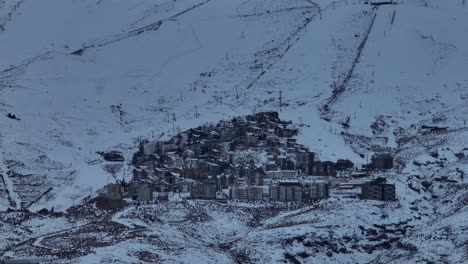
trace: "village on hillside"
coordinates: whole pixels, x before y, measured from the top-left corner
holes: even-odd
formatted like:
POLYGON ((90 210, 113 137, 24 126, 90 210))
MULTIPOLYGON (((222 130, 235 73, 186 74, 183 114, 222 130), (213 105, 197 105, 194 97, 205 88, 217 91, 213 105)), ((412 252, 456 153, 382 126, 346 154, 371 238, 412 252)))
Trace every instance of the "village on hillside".
MULTIPOLYGON (((132 180, 128 183, 122 180, 108 185, 97 200, 99 206, 105 208, 122 208, 127 200, 132 200, 139 203, 168 202, 171 195, 183 199, 212 200, 222 202, 230 200, 245 202, 263 202, 301 205, 330 197, 330 189, 335 194, 350 198, 382 200, 395 200, 395 185, 386 183, 385 178, 370 177, 377 171, 385 171, 393 168, 393 157, 387 149, 374 155, 370 164, 363 165, 360 171, 349 159, 339 159, 335 161, 322 161, 306 147, 298 143, 295 138, 300 129, 291 122, 280 120, 278 112, 262 112, 244 117, 236 117, 229 121, 224 120, 215 125, 205 125, 179 133, 167 141, 145 141, 140 144, 139 152, 135 153, 131 162, 134 167, 132 180)), ((101 153, 107 161, 122 162, 121 157, 115 152, 101 153)))

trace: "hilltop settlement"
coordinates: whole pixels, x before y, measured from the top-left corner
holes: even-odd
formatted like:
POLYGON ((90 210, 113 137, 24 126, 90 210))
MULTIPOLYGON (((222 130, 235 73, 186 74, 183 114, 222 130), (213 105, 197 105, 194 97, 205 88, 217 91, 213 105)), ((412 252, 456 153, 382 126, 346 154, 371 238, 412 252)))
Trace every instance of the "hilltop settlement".
MULTIPOLYGON (((303 145, 297 143, 295 137, 299 132, 299 127, 288 121, 281 121, 277 112, 261 112, 256 114, 220 121, 217 125, 210 124, 197 127, 180 133, 166 141, 142 141, 131 162, 134 168, 131 182, 119 181, 108 185, 98 199, 98 205, 105 208, 121 208, 127 199, 141 203, 150 202, 168 202, 171 194, 184 199, 201 199, 225 202, 231 200, 246 202, 258 202, 293 204, 299 205, 329 198, 331 188, 346 197, 381 200, 395 200, 395 186, 385 182, 384 178, 369 177, 376 171, 384 171, 393 168, 393 157, 390 151, 376 153, 372 158, 372 162, 363 166, 364 170, 359 170, 350 160, 342 159, 335 161, 320 161, 316 155, 303 145)), ((117 154, 111 153, 110 157, 115 156, 112 161, 122 161, 117 154)))

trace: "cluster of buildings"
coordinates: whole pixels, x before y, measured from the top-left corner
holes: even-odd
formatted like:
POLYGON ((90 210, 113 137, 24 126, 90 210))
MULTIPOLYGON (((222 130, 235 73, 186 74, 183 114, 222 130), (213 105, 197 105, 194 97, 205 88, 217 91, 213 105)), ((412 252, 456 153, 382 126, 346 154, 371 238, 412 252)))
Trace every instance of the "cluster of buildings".
MULTIPOLYGON (((116 190, 109 190, 110 196, 116 198, 125 197, 140 201, 154 200, 153 193, 190 193, 190 197, 196 199, 230 199, 248 201, 304 202, 328 198, 329 182, 306 181, 298 179, 308 176, 329 176, 350 175, 356 168, 350 160, 340 159, 335 162, 316 160, 316 155, 303 145, 297 143, 295 137, 299 130, 290 122, 280 120, 277 112, 261 112, 244 117, 237 117, 227 121, 221 121, 215 125, 205 125, 182 132, 166 141, 145 142, 131 160, 135 168, 131 183, 122 185, 117 196, 116 190)), ((376 157, 375 165, 379 167, 389 167, 386 157, 376 157)))
POLYGON ((214 185, 209 185, 202 183, 194 184, 191 190, 190 197, 198 199, 225 199, 249 202, 265 201, 266 202, 282 202, 291 203, 293 202, 299 204, 316 201, 321 199, 325 199, 329 197, 329 185, 327 181, 311 181, 289 180, 282 180, 266 185, 250 185, 231 187, 227 189, 219 191, 214 185))

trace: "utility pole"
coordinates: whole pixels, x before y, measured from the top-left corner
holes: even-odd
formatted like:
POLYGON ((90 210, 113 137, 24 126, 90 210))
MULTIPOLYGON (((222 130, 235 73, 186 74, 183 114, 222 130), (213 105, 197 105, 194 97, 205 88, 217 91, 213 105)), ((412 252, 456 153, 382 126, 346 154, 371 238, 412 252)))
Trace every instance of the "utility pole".
POLYGON ((282 92, 280 89, 279 94, 279 103, 280 113, 282 109, 282 92))
POLYGON ((236 93, 236 99, 239 99, 238 88, 237 84, 235 87, 236 93))
POLYGON ((172 114, 173 129, 173 131, 174 135, 175 133, 175 122, 176 120, 175 113, 172 114))

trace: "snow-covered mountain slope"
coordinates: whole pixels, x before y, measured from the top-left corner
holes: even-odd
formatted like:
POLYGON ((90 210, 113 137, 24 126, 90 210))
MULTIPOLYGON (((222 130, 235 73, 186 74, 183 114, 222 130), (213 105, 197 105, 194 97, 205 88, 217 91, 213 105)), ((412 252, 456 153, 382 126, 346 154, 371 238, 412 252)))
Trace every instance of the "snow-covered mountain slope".
MULTIPOLYGON (((46 176, 39 184, 44 192, 48 186, 66 185, 74 188, 54 188, 50 194, 57 196, 49 205, 63 210, 77 197, 86 195, 108 181, 99 166, 88 166, 86 160, 95 160, 95 152, 120 145, 120 149, 134 149, 132 139, 139 137, 156 137, 162 134, 173 134, 170 116, 174 113, 177 120, 175 126, 181 129, 238 114, 251 113, 269 92, 257 87, 257 82, 263 81, 262 75, 282 59, 287 49, 306 33, 304 25, 318 19, 318 6, 311 2, 253 1, 242 3, 226 1, 199 2, 180 7, 180 2, 171 9, 156 10, 153 21, 146 17, 149 24, 163 21, 159 28, 115 40, 116 32, 131 32, 137 26, 121 25, 118 31, 110 29, 98 40, 85 29, 67 31, 75 40, 65 41, 70 49, 52 47, 62 27, 60 17, 51 16, 50 26, 35 30, 45 40, 24 42, 24 32, 29 30, 38 20, 25 15, 29 9, 37 15, 34 4, 27 1, 19 6, 25 10, 11 21, 1 35, 2 51, 18 63, 7 62, 2 73, 2 112, 13 113, 22 120, 5 120, 2 128, 3 160, 17 160, 25 163, 13 169, 19 173, 46 176), (74 50, 101 41, 107 45, 88 47, 82 56, 70 55, 74 50), (201 115, 197 118, 193 118, 196 110, 201 115)), ((103 20, 113 18, 102 6, 106 2, 85 1, 78 3, 72 1, 64 11, 74 9, 76 18, 87 25, 96 16, 103 20), (76 4, 84 6, 75 9, 76 4)), ((277 97, 278 89, 272 86, 269 97, 277 97)), ((137 13, 132 20, 139 21, 145 15, 137 13)), ((356 6, 354 12, 360 14, 362 7, 356 6)), ((23 196, 22 201, 34 198, 23 196)), ((336 144, 336 150, 342 145, 336 144)), ((52 5, 48 10, 55 10, 52 5)))
MULTIPOLYGON (((351 158, 357 164, 365 163, 372 153, 371 144, 395 147, 398 169, 388 178, 397 185, 398 208, 387 208, 381 204, 328 201, 324 211, 263 219, 265 228, 255 228, 241 241, 229 245, 252 261, 281 261, 288 252, 290 261, 310 262, 312 257, 302 258, 297 256, 311 256, 316 247, 308 248, 302 243, 320 237, 349 248, 346 236, 352 237, 378 224, 396 225, 409 219, 411 234, 404 237, 402 248, 379 248, 372 252, 363 244, 352 250, 363 261, 407 263, 416 260, 459 262, 466 258, 466 210, 468 161, 468 78, 465 70, 468 64, 468 8, 462 1, 401 0, 395 5, 370 6, 363 1, 255 0, 240 1, 220 0, 148 1, 73 0, 0 0, 0 171, 0 208, 6 210, 9 203, 17 207, 30 205, 32 211, 43 208, 67 209, 112 180, 93 160, 100 158, 95 152, 113 149, 123 151, 128 161, 135 150, 139 138, 165 138, 177 132, 203 123, 264 110, 279 110, 281 117, 303 125, 299 141, 318 153, 321 159, 351 158), (355 215, 358 209, 370 215, 377 206, 389 219, 355 215), (300 225, 301 217, 317 219, 300 225), (5 117, 9 113, 16 114, 17 120, 5 117), (416 253, 409 244, 419 246, 416 253), (271 245, 271 253, 262 252, 271 245)), ((9 234, 2 245, 25 240, 30 236, 26 228, 2 223, 0 230, 9 234)), ((316 256, 326 262, 356 262, 345 253, 321 246, 316 256)), ((206 262, 218 263, 233 257, 218 252, 220 257, 206 262)), ((112 243, 96 252, 110 255, 112 243)), ((202 260, 208 247, 204 244, 198 249, 202 260)), ((128 167, 119 177, 130 176, 128 167)), ((62 219, 65 223, 59 227, 67 228, 70 223, 62 219)), ((34 227, 50 228, 34 222, 34 227)))

